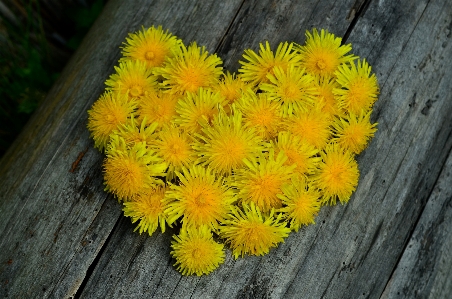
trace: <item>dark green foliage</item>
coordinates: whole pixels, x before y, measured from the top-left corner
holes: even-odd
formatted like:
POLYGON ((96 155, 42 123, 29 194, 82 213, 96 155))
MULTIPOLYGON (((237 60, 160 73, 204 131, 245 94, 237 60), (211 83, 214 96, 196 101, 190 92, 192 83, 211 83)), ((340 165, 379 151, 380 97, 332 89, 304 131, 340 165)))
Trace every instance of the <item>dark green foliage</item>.
POLYGON ((95 0, 92 4, 90 8, 80 8, 72 10, 67 11, 69 18, 74 22, 75 26, 75 32, 74 37, 70 38, 66 45, 68 48, 75 50, 81 42, 83 38, 100 13, 104 5, 103 0, 95 0))
POLYGON ((63 13, 67 15, 60 20, 67 22, 61 26, 66 30, 65 34, 69 36, 64 44, 59 44, 49 38, 51 34, 50 28, 55 27, 55 20, 44 20, 41 14, 41 9, 38 0, 28 0, 21 3, 23 9, 27 14, 27 18, 13 22, 1 16, 0 29, 0 158, 18 134, 32 113, 44 98, 58 76, 72 52, 76 49, 91 26, 103 8, 104 0, 95 0, 90 7, 83 8, 79 7, 72 7, 63 13), (50 23, 54 26, 44 26, 50 23), (70 20, 69 25, 66 20, 70 20))

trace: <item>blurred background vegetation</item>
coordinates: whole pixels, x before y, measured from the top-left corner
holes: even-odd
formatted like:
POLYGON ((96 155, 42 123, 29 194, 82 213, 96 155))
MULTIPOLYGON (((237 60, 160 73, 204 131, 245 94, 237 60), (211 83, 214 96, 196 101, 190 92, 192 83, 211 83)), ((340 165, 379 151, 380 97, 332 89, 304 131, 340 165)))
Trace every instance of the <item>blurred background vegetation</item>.
POLYGON ((44 98, 72 54, 76 49, 102 10, 106 0, 0 0, 0 159, 19 133, 33 112, 44 98))

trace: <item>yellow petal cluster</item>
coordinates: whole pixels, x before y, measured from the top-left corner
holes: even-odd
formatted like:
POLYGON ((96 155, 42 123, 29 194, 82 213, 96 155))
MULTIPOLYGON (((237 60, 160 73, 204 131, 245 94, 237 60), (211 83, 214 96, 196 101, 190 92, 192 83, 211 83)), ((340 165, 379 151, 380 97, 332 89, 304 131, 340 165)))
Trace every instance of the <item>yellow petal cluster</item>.
POLYGON ((229 245, 235 258, 267 254, 291 233, 315 222, 315 218, 323 205, 348 202, 358 185, 359 171, 355 156, 366 148, 377 130, 371 119, 372 108, 379 94, 377 79, 367 61, 351 54, 351 44, 342 45, 342 39, 323 29, 307 31, 305 45, 288 42, 279 43, 274 52, 268 41, 259 45, 257 50, 245 49, 238 73, 223 72, 222 59, 194 42, 187 46, 178 37, 155 26, 129 34, 124 43, 119 64, 106 82, 106 90, 88 111, 88 127, 95 147, 106 154, 103 166, 105 189, 123 203, 124 215, 131 218, 139 233, 152 234, 159 228, 163 234, 166 226, 180 228, 171 245, 175 265, 182 275, 203 275, 213 272, 225 259, 224 243, 229 245))

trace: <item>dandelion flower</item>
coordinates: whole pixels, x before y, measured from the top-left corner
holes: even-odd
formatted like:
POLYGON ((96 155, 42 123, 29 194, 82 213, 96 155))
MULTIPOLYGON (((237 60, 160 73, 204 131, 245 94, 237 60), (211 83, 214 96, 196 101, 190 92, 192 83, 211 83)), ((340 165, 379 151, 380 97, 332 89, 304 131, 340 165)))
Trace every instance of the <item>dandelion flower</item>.
POLYGON ((154 69, 154 73, 163 77, 162 87, 171 93, 185 94, 187 92, 196 92, 201 87, 207 88, 216 85, 220 76, 222 73, 222 61, 216 54, 210 55, 208 53, 205 49, 205 47, 198 47, 195 41, 187 48, 182 44, 181 50, 177 56, 168 59, 168 62, 162 67, 154 69))
POLYGON ((209 166, 214 169, 220 174, 225 175, 229 175, 233 171, 245 165, 242 159, 255 157, 265 149, 262 143, 262 138, 258 136, 254 129, 244 127, 242 123, 242 116, 240 112, 234 110, 233 115, 229 116, 223 111, 213 119, 212 126, 207 125, 202 128, 202 134, 197 134, 198 140, 194 145, 194 147, 200 157, 198 162, 209 166))
POLYGON ((314 173, 317 168, 318 163, 321 161, 321 158, 317 156, 319 152, 314 146, 305 142, 298 136, 292 134, 289 132, 285 131, 279 133, 277 141, 274 145, 275 153, 284 152, 288 159, 287 160, 284 165, 290 166, 295 164, 296 166, 293 172, 306 176, 314 173))
POLYGON ((207 225, 214 230, 218 227, 218 222, 222 221, 230 211, 235 199, 233 190, 225 185, 222 178, 218 178, 217 174, 211 169, 200 166, 192 166, 189 168, 182 167, 182 172, 176 172, 180 181, 180 185, 170 184, 171 190, 167 191, 165 197, 168 207, 165 212, 168 216, 168 223, 172 223, 182 216, 182 221, 184 225, 199 227, 203 225, 207 225))
POLYGON ((138 120, 143 121, 146 117, 146 126, 154 122, 157 122, 160 128, 166 125, 170 124, 176 114, 176 105, 180 97, 179 95, 175 95, 164 92, 160 90, 157 92, 148 94, 140 99, 138 102, 137 112, 139 116, 138 120))
POLYGON ((126 144, 123 138, 113 135, 110 143, 107 149, 107 157, 104 162, 104 178, 106 187, 105 190, 110 192, 117 196, 119 200, 123 200, 127 201, 147 189, 152 188, 161 183, 155 176, 162 176, 167 166, 160 158, 156 157, 154 152, 148 148, 144 142, 138 143, 128 150, 126 144))
POLYGON ((121 124, 125 124, 129 115, 135 110, 137 104, 136 101, 130 101, 124 96, 110 92, 105 92, 93 105, 91 109, 88 112, 88 128, 94 141, 94 147, 99 149, 101 151, 106 148, 110 139, 109 135, 121 124))
POLYGON ((333 123, 334 134, 335 136, 331 141, 338 143, 342 148, 347 149, 356 154, 361 153, 366 147, 369 141, 374 135, 377 129, 376 128, 377 123, 371 124, 370 121, 370 117, 371 111, 366 114, 362 113, 360 116, 356 116, 353 114, 351 114, 345 118, 337 118, 333 123))
POLYGON ((151 236, 159 226, 163 234, 165 231, 165 227, 166 219, 164 213, 165 207, 162 202, 166 190, 165 187, 157 187, 154 189, 150 189, 142 192, 132 198, 132 200, 123 204, 123 212, 126 217, 131 217, 132 223, 139 222, 134 231, 138 230, 140 234, 146 232, 151 236))
POLYGON ((242 80, 249 82, 253 85, 257 85, 268 82, 267 74, 273 74, 274 67, 277 66, 284 70, 285 70, 292 64, 299 67, 300 61, 299 55, 291 49, 293 49, 294 44, 285 42, 279 44, 274 55, 267 40, 265 46, 261 43, 258 45, 260 46, 259 55, 250 49, 245 50, 243 57, 246 61, 238 61, 242 66, 239 70, 242 80))
POLYGON ((244 204, 250 204, 252 201, 262 212, 266 213, 275 208, 280 208, 282 203, 277 195, 282 193, 281 187, 290 181, 295 165, 290 166, 286 166, 287 156, 281 151, 275 158, 274 150, 270 148, 268 156, 261 154, 258 158, 248 159, 244 159, 244 163, 246 164, 246 168, 240 169, 235 173, 232 184, 238 191, 237 197, 240 202, 244 204))
POLYGON ((343 114, 339 106, 339 102, 335 97, 333 93, 333 89, 340 87, 334 78, 324 76, 315 78, 314 82, 314 86, 318 93, 318 98, 321 106, 322 106, 321 110, 326 113, 331 117, 343 114))
POLYGON ((351 44, 341 45, 342 38, 337 37, 322 28, 319 35, 318 31, 314 27, 312 35, 309 31, 306 31, 306 44, 303 46, 298 46, 298 50, 300 54, 302 65, 311 74, 319 76, 333 76, 339 65, 344 63, 351 62, 358 57, 351 55, 344 55, 352 50, 351 44))
POLYGON ((158 26, 158 29, 153 26, 147 29, 144 28, 136 33, 130 33, 125 42, 122 53, 124 57, 119 61, 138 60, 144 62, 148 69, 155 67, 162 66, 167 57, 173 57, 174 53, 178 50, 182 42, 181 40, 166 31, 163 31, 162 26, 158 26))
POLYGON ((286 223, 281 221, 282 214, 274 215, 274 210, 272 209, 268 216, 262 214, 259 208, 251 201, 250 205, 243 203, 243 211, 236 207, 233 208, 229 217, 220 228, 220 237, 224 238, 230 245, 232 249, 232 253, 236 259, 240 256, 242 257, 246 254, 260 256, 269 253, 270 248, 275 247, 287 237, 291 230, 286 227, 286 223))
POLYGON ((214 87, 215 91, 218 91, 226 100, 229 105, 231 105, 237 101, 241 97, 242 93, 252 87, 244 81, 238 76, 235 75, 235 73, 231 74, 227 71, 219 82, 219 84, 214 87))
POLYGON ((320 204, 318 200, 320 197, 320 192, 311 185, 309 185, 303 177, 294 177, 291 184, 288 184, 282 187, 283 195, 279 195, 284 205, 279 211, 287 215, 287 220, 290 220, 290 229, 297 231, 304 225, 315 224, 314 218, 318 213, 320 209, 320 204))
POLYGON ((158 137, 155 141, 155 152, 168 164, 167 177, 168 180, 172 180, 175 176, 175 171, 181 171, 182 167, 190 167, 196 158, 195 152, 192 148, 190 139, 188 134, 179 128, 172 126, 166 126, 159 132, 158 137))
POLYGON ((322 193, 321 204, 335 204, 337 199, 343 204, 349 201, 350 198, 358 183, 359 175, 358 165, 353 155, 350 151, 344 151, 338 144, 331 144, 326 147, 325 151, 320 153, 323 161, 319 163, 319 171, 313 178, 316 187, 320 189, 322 193))
POLYGON ((318 106, 316 106, 308 112, 301 112, 297 113, 293 116, 287 119, 286 124, 287 128, 291 133, 300 137, 304 141, 311 145, 320 150, 325 147, 330 137, 331 131, 330 127, 331 121, 329 115, 325 114, 318 106))
POLYGON ((177 114, 175 118, 174 122, 179 125, 189 133, 195 133, 200 131, 201 127, 198 121, 203 120, 210 123, 214 115, 218 114, 218 105, 223 106, 225 99, 217 92, 215 93, 208 89, 201 88, 195 93, 188 92, 177 104, 176 109, 177 114))
POLYGON ((171 252, 172 257, 176 259, 176 263, 173 265, 184 275, 190 275, 195 274, 199 276, 210 273, 216 269, 219 265, 223 263, 225 258, 224 245, 218 243, 213 240, 212 234, 208 227, 204 226, 197 228, 192 227, 182 228, 178 236, 174 235, 171 246, 173 250, 171 252))
POLYGON ((143 120, 140 126, 134 116, 132 115, 130 119, 124 124, 119 125, 117 129, 112 133, 119 136, 123 138, 128 148, 132 148, 134 144, 138 143, 143 142, 148 146, 155 140, 155 135, 154 133, 158 123, 154 123, 149 126, 146 126, 146 120, 143 120))
POLYGON ((115 92, 119 92, 121 94, 128 94, 129 98, 139 98, 144 96, 148 93, 154 93, 157 86, 157 78, 151 75, 151 70, 147 68, 145 63, 138 61, 126 61, 120 63, 119 67, 115 67, 116 73, 110 76, 110 77, 105 83, 107 86, 106 90, 111 90, 115 92))
POLYGON ((281 113, 285 116, 290 115, 295 111, 307 111, 311 108, 317 97, 317 92, 313 85, 313 77, 310 75, 305 73, 304 69, 295 68, 292 64, 285 70, 279 67, 274 67, 274 74, 267 74, 270 83, 262 83, 259 88, 266 93, 270 99, 277 101, 281 104, 281 113))
POLYGON ((254 128, 259 136, 266 140, 269 140, 275 137, 283 125, 282 119, 280 115, 280 104, 269 99, 266 94, 262 93, 256 94, 250 89, 246 92, 245 92, 237 103, 237 107, 243 114, 243 120, 246 127, 254 128))
POLYGON ((370 75, 371 73, 371 68, 365 60, 361 61, 359 59, 356 66, 353 62, 350 66, 346 65, 341 65, 335 73, 337 77, 337 81, 341 87, 333 89, 333 92, 339 101, 339 106, 348 112, 358 115, 362 112, 368 112, 372 107, 377 98, 379 92, 377 80, 375 74, 370 75))

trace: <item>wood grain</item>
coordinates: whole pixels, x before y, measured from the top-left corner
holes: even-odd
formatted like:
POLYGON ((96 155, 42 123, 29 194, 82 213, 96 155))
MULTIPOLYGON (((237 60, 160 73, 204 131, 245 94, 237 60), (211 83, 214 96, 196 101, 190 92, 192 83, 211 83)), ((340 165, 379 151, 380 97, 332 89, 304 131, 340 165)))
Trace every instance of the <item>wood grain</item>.
POLYGON ((448 298, 452 292, 452 199, 452 188, 450 187, 452 180, 452 154, 449 154, 448 160, 444 166, 419 220, 399 262, 387 285, 381 298, 448 298))
MULTIPOLYGON (((430 279, 419 287, 420 294, 446 295, 451 291, 450 252, 441 249, 450 244, 450 231, 442 228, 451 224, 449 198, 452 187, 447 173, 451 162, 445 162, 452 147, 452 67, 449 62, 452 52, 451 42, 452 6, 451 0, 379 1, 231 1, 218 3, 214 1, 127 1, 111 0, 44 103, 39 109, 23 133, 0 163, 0 231, 3 237, 0 243, 0 297, 42 297, 65 298, 75 295, 90 298, 118 297, 147 298, 361 298, 396 297, 402 288, 414 286, 423 276, 413 270, 411 277, 405 277, 408 269, 434 261, 435 267, 423 267, 430 279), (267 40, 273 45, 286 40, 303 43, 305 30, 314 27, 326 28, 353 43, 353 52, 369 61, 380 82, 381 92, 372 117, 379 129, 369 148, 358 157, 361 174, 358 188, 348 205, 323 208, 314 224, 292 234, 279 247, 263 257, 250 257, 234 260, 228 251, 225 263, 209 276, 183 277, 173 268, 170 253, 171 231, 164 234, 156 233, 151 237, 134 233, 130 220, 121 216, 120 205, 103 191, 101 168, 102 155, 94 150, 86 129, 86 111, 103 90, 103 84, 119 57, 119 46, 128 32, 137 30, 143 25, 161 24, 188 43, 194 40, 223 57, 227 69, 236 70, 244 48, 258 49, 258 43, 267 40), (433 246, 422 243, 423 238, 432 238, 433 246)), ((407 290, 406 298, 415 294, 407 290)))
POLYGON ((102 176, 102 155, 94 149, 86 128, 87 110, 103 91, 105 79, 111 74, 120 54, 119 48, 128 32, 139 30, 142 25, 147 26, 162 24, 174 33, 183 38, 186 43, 196 40, 212 52, 232 21, 241 2, 233 1, 218 4, 214 1, 182 1, 110 1, 45 101, 32 118, 21 135, 2 160, 0 167, 0 230, 2 237, 0 244, 1 259, 0 268, 0 297, 30 298, 34 296, 61 298, 74 295, 80 286, 87 271, 121 214, 120 206, 103 191, 102 176), (72 164, 77 161, 77 166, 72 173, 72 164), (80 153, 87 151, 80 160, 80 153))

